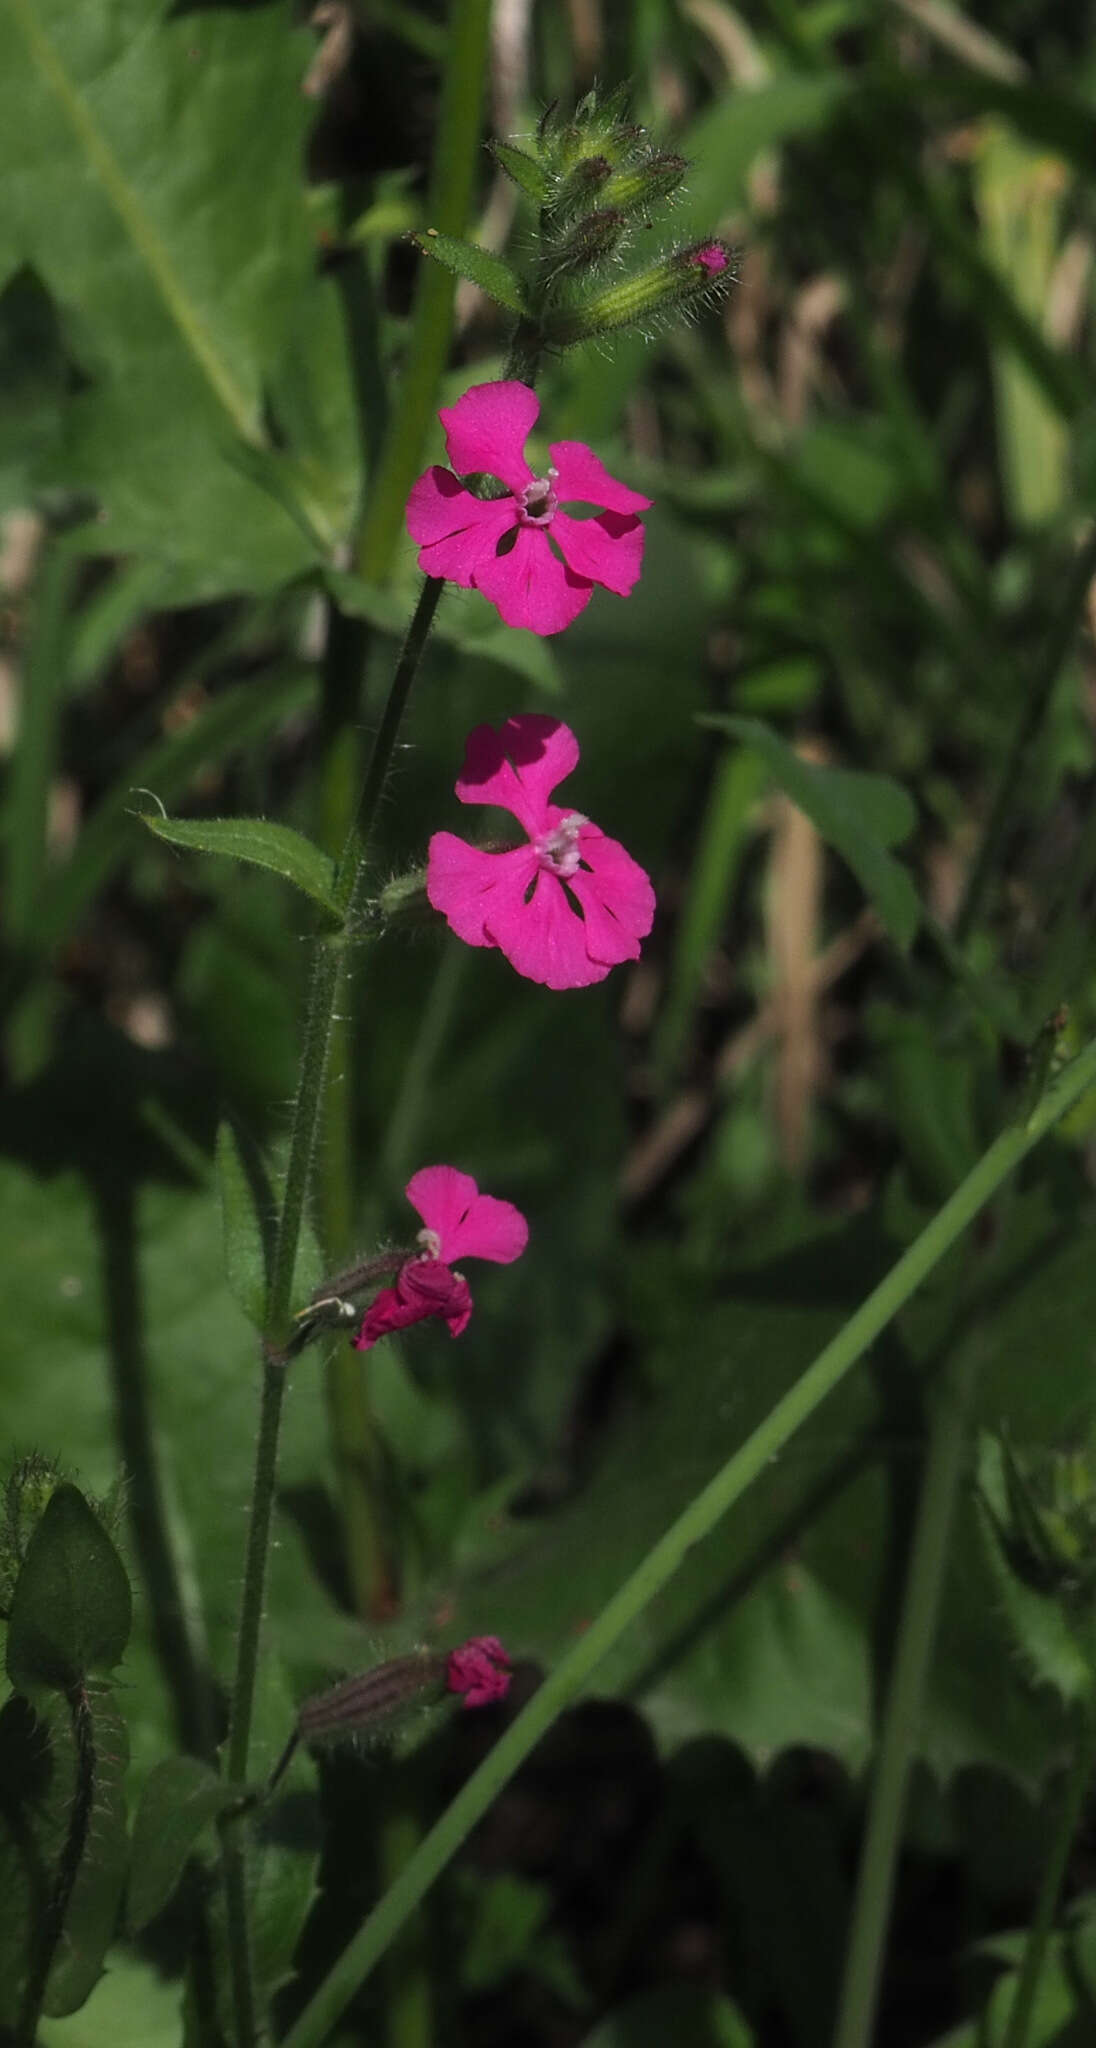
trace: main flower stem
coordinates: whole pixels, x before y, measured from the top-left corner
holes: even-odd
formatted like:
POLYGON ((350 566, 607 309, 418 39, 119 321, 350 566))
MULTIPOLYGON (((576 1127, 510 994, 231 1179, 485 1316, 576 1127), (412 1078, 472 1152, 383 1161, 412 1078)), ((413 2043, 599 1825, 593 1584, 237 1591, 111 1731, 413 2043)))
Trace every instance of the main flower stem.
POLYGON ((366 887, 364 860, 378 804, 386 781, 402 720, 440 598, 444 589, 444 579, 425 577, 397 662, 380 725, 375 736, 358 805, 338 869, 335 892, 340 909, 352 918, 366 887))
POLYGON ((1035 2000, 1057 1911, 1070 1851, 1096 1766, 1096 1703, 1088 1701, 1066 1785, 1051 1850, 1042 1879, 1034 1921, 1028 1934, 1003 2048, 1026 2048, 1035 2000))
POLYGON ((926 1457, 897 1642, 871 1795, 867 1831, 861 1856, 835 2036, 835 2048, 869 2048, 873 2031, 908 1780, 934 1639, 954 1517, 967 1446, 969 1410, 978 1363, 976 1347, 970 1343, 962 1349, 939 1394, 926 1457))
MULTIPOLYGON (((276 1482, 278 1446, 287 1372, 282 1348, 289 1335, 293 1280, 316 1140, 333 1019, 346 977, 345 948, 340 936, 318 941, 315 951, 281 1211, 273 1254, 265 1324, 265 1350, 259 1431, 248 1525, 234 1683, 231 1702, 226 1773, 229 1782, 243 1786, 247 1781, 265 1582, 276 1482)), ((222 1835, 230 1968, 239 2048, 252 2048, 257 2026, 246 1886, 246 1820, 238 1816, 224 1820, 222 1835)))
POLYGON ((447 1809, 343 1953, 285 2038, 281 2048, 321 2048, 353 1995, 498 1794, 613 1646, 671 1579, 692 1548, 707 1536, 864 1354, 1021 1161, 1096 1080, 1096 1038, 1048 1088, 1028 1119, 1005 1129, 890 1272, 769 1415, 677 1518, 551 1673, 447 1809))

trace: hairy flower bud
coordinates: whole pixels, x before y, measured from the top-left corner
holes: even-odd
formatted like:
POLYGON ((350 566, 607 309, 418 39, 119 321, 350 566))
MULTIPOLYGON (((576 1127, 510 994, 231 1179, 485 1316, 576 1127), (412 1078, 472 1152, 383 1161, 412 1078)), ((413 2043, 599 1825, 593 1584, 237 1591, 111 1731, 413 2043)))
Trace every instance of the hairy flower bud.
POLYGON ((608 177, 600 193, 600 204, 627 214, 651 209, 670 196, 681 186, 688 169, 687 159, 679 155, 667 152, 651 152, 633 164, 621 166, 608 177))
POLYGON ((731 251, 722 241, 712 238, 669 253, 647 269, 566 306, 552 306, 545 318, 546 337, 552 346, 563 347, 630 326, 654 322, 673 312, 689 313, 723 293, 733 281, 731 251))

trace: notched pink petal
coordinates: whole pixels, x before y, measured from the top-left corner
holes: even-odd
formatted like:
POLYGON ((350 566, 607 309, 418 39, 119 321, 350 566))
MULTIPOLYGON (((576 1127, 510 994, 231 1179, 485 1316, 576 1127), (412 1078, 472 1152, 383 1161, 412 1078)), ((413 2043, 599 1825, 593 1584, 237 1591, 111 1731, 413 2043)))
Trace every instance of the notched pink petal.
POLYGON ((612 477, 596 455, 582 442, 569 441, 553 444, 550 449, 551 460, 558 473, 553 488, 559 502, 578 501, 620 513, 636 513, 651 508, 651 500, 612 477))
POLYGON ((578 576, 555 556, 543 529, 519 525, 515 545, 508 551, 478 564, 474 584, 495 606, 506 625, 528 628, 544 638, 565 629, 587 605, 593 588, 590 582, 578 576))
POLYGON ((514 494, 519 494, 534 476, 524 456, 524 444, 539 414, 539 402, 533 389, 518 380, 501 380, 470 387, 454 405, 440 410, 439 416, 446 433, 447 450, 453 469, 461 475, 487 473, 500 479, 514 494))
POLYGON ((436 1233, 440 1242, 442 1259, 452 1262, 449 1240, 454 1228, 478 1194, 478 1185, 472 1176, 445 1164, 418 1169, 405 1188, 405 1196, 418 1213, 426 1227, 436 1233))
POLYGON ((471 846, 453 834, 442 832, 433 835, 429 843, 426 886, 429 903, 445 918, 455 935, 471 945, 484 946, 496 943, 486 929, 486 920, 493 915, 500 899, 520 901, 537 871, 537 856, 531 844, 495 855, 471 846))
POLYGON ((511 1263, 523 1253, 528 1243, 528 1225, 522 1213, 510 1202, 478 1192, 445 1241, 445 1256, 451 1260, 473 1257, 497 1263, 511 1263))
POLYGON ((591 872, 585 876, 580 868, 575 878, 609 908, 619 924, 638 938, 645 938, 651 930, 656 908, 655 891, 648 875, 620 843, 604 834, 589 822, 581 828, 578 841, 581 860, 591 872))
POLYGON ((420 544, 418 563, 425 574, 444 577, 464 589, 473 588, 477 566, 493 556, 504 533, 514 526, 518 515, 513 499, 482 501, 473 497, 449 471, 435 467, 417 481, 408 499, 407 524, 411 538, 420 544))
POLYGON ((561 511, 556 513, 552 523, 552 535, 573 572, 623 597, 631 593, 641 572, 645 535, 641 522, 633 515, 609 511, 590 519, 576 519, 561 511))
POLYGON ((445 1321, 453 1337, 462 1333, 471 1317, 473 1303, 469 1288, 462 1276, 452 1272, 445 1261, 427 1258, 408 1262, 401 1270, 396 1285, 398 1293, 415 1311, 414 1321, 435 1317, 445 1321))
POLYGON ((477 726, 468 737, 463 768, 455 792, 462 803, 493 804, 511 811, 533 839, 550 829, 554 817, 548 800, 555 789, 575 768, 580 756, 575 734, 562 722, 546 714, 532 713, 513 715, 497 730, 488 725, 477 726))
POLYGON ((570 904, 561 881, 547 870, 539 869, 532 899, 494 909, 488 924, 489 933, 518 974, 554 990, 587 986, 604 979, 609 970, 608 964, 591 959, 587 947, 584 921, 570 904))
POLYGON ((387 1287, 379 1292, 366 1312, 357 1335, 351 1340, 353 1348, 367 1352, 385 1335, 409 1326, 423 1318, 423 1311, 413 1304, 401 1298, 395 1287, 387 1287))

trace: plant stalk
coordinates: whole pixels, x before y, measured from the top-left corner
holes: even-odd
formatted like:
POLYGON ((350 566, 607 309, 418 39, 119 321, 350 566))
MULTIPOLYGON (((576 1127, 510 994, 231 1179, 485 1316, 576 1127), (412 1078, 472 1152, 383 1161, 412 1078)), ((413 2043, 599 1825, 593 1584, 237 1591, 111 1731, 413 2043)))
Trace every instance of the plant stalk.
POLYGON ((681 1513, 551 1673, 425 1837, 423 1843, 340 1956, 286 2037, 281 2048, 321 2048, 354 1994, 471 1831, 562 1710, 572 1702, 607 1653, 672 1578, 694 1545, 704 1539, 859 1360, 1018 1165, 1096 1080, 1096 1038, 1047 1088, 1029 1117, 1003 1131, 894 1267, 768 1416, 681 1513))
POLYGON ((834 2041, 836 2048, 869 2048, 873 2033, 909 1775, 933 1646, 955 1512, 967 1450, 969 1413, 979 1361, 975 1345, 967 1344, 962 1349, 940 1392, 925 1462, 896 1648, 870 1801, 867 1830, 860 1861, 834 2041))
POLYGON ((1035 1920, 1030 1926, 1004 2041, 1004 2048, 1026 2048, 1037 1991, 1056 1915, 1070 1852, 1096 1765, 1096 1702, 1088 1702, 1064 1792, 1061 1811, 1039 1892, 1035 1920))

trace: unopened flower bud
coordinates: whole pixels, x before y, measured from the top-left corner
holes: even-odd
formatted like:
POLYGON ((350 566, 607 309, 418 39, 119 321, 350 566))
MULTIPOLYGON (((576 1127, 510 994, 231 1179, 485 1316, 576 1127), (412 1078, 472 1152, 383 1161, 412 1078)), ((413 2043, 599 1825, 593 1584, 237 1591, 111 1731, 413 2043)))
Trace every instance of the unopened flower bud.
POLYGON ((298 1715, 297 1730, 300 1739, 307 1743, 344 1740, 356 1735, 373 1733, 391 1723, 403 1709, 439 1692, 446 1680, 446 1656, 422 1650, 386 1662, 367 1672, 347 1679, 303 1703, 298 1715))
POLYGON ((580 272, 606 260, 618 248, 626 226, 625 214, 618 209, 603 208, 579 217, 559 244, 548 248, 546 260, 550 273, 556 277, 580 272))
POLYGON ((680 155, 666 152, 650 154, 634 164, 624 165, 613 171, 603 186, 599 196, 601 205, 615 208, 627 214, 652 208, 679 188, 688 170, 687 160, 680 155))
POLYGON ((385 885, 375 905, 376 912, 384 923, 415 924, 433 921, 433 915, 426 894, 426 870, 416 869, 394 878, 385 885))
POLYGON ((566 346, 616 330, 654 320, 677 311, 688 312, 720 295, 732 281, 731 252, 720 240, 710 239, 667 254, 650 268, 590 295, 574 306, 552 308, 546 317, 546 335, 552 346, 566 346))

